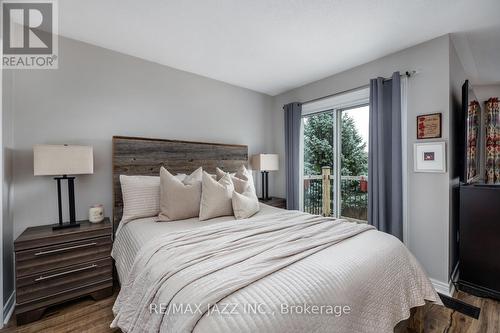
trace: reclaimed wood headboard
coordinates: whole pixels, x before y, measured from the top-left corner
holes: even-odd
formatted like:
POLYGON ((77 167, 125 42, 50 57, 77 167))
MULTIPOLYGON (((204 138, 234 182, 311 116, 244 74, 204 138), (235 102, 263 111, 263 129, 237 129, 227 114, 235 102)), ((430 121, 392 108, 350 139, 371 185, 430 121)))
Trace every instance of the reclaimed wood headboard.
POLYGON ((160 167, 163 166, 173 173, 190 173, 200 166, 208 172, 214 173, 217 166, 228 172, 234 172, 243 164, 247 167, 248 159, 248 147, 244 145, 238 145, 198 142, 132 137, 114 136, 112 140, 113 150, 112 162, 113 166, 113 226, 115 231, 122 217, 123 205, 119 175, 147 175, 158 176, 160 167))

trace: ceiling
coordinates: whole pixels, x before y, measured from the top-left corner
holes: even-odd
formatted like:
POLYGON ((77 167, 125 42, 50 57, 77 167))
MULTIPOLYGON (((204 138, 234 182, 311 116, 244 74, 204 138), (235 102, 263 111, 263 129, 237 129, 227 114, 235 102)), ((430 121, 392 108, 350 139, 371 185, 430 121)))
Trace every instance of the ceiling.
POLYGON ((141 0, 59 0, 59 31, 61 35, 225 82, 271 95, 275 95, 288 90, 342 71, 452 31, 462 33, 473 59, 477 78, 500 83, 499 48, 500 0, 274 0, 141 0), (497 66, 497 70, 491 71, 492 64, 497 66))
MULTIPOLYGON (((452 36, 453 43, 470 81, 476 85, 481 85, 500 84, 500 25, 499 26, 458 33, 452 36)), ((497 21, 500 23, 500 13, 497 21)), ((497 1, 500 5, 500 0, 497 1)))

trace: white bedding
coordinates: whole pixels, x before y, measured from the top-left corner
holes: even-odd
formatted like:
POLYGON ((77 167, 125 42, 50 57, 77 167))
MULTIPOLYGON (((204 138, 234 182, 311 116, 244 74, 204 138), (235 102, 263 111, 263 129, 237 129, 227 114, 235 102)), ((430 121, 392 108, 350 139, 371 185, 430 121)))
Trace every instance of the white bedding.
MULTIPOLYGON (((138 252, 145 244, 153 238, 165 234, 197 227, 209 225, 225 221, 235 221, 234 216, 225 216, 205 221, 201 221, 197 218, 192 218, 184 220, 169 222, 154 222, 158 219, 156 217, 144 218, 131 221, 125 224, 120 224, 115 236, 112 252, 112 257, 114 258, 120 282, 121 284, 127 275, 138 252)), ((260 210, 255 216, 261 216, 278 212, 284 210, 260 203, 260 210)))
POLYGON ((116 317, 113 325, 121 328, 126 332, 304 332, 391 332, 396 323, 408 317, 410 308, 424 304, 425 300, 440 302, 437 294, 420 266, 399 240, 389 235, 349 223, 340 223, 298 212, 277 211, 282 213, 273 214, 264 206, 264 211, 257 216, 241 222, 225 222, 215 221, 199 222, 195 220, 170 223, 156 223, 149 221, 134 221, 118 232, 113 251, 122 283, 122 289, 114 307, 116 317), (171 316, 151 313, 148 309, 152 301, 168 304, 169 300, 175 303, 208 304, 240 305, 236 314, 225 312, 209 312, 171 316), (266 310, 279 309, 282 304, 297 305, 297 311, 311 305, 324 306, 348 306, 350 311, 339 316, 328 314, 328 308, 321 314, 301 314, 275 311, 258 314, 245 310, 245 305, 255 305, 263 304, 266 310), (255 257, 249 255, 241 246, 248 246, 248 242, 267 249, 255 257), (323 228, 309 239, 315 251, 310 251, 308 233, 312 222, 323 228), (190 241, 189 252, 168 245, 180 241, 190 241), (293 223, 293 232, 286 232, 275 226, 293 223), (239 258, 246 258, 243 265, 234 264, 239 258), (223 268, 219 271, 208 272, 219 264, 223 268), (240 234, 244 235, 235 242, 229 239, 240 234), (200 264, 193 265, 193 259, 202 260, 200 264), (137 255, 134 265, 130 264, 137 255), (186 282, 197 276, 192 282, 186 282))

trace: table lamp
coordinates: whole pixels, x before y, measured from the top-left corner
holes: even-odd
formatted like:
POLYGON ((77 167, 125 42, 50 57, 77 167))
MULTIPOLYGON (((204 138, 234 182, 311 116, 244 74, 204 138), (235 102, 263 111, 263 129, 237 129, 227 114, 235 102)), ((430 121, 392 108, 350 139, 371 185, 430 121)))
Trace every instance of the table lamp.
POLYGON ((259 199, 266 201, 271 199, 268 194, 268 177, 269 171, 275 171, 279 170, 279 154, 258 154, 252 156, 252 160, 251 162, 253 169, 261 171, 262 177, 262 197, 259 199))
POLYGON ((75 215, 74 177, 67 175, 89 174, 93 174, 93 150, 92 146, 69 145, 35 145, 33 149, 34 157, 34 176, 58 176, 54 178, 57 182, 58 202, 59 223, 53 226, 53 230, 72 227, 79 227, 79 223, 76 222, 75 215), (69 208, 69 223, 63 223, 62 211, 61 188, 61 181, 66 180, 68 184, 69 208))

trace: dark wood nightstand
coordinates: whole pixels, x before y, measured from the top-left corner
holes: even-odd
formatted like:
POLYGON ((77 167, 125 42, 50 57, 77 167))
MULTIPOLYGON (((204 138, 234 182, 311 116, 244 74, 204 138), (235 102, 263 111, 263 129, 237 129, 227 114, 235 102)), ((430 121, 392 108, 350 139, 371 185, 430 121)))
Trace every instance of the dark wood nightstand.
POLYGON ((268 200, 259 199, 260 202, 268 205, 271 206, 279 208, 286 209, 286 199, 283 198, 273 197, 268 200))
POLYGON ((96 300, 113 295, 113 274, 111 253, 112 241, 112 225, 108 217, 102 223, 91 223, 87 221, 79 221, 81 227, 56 230, 52 230, 52 225, 40 226, 28 228, 14 241, 16 281, 16 318, 18 325, 34 321, 40 318, 47 307, 80 297, 90 295, 96 300))

